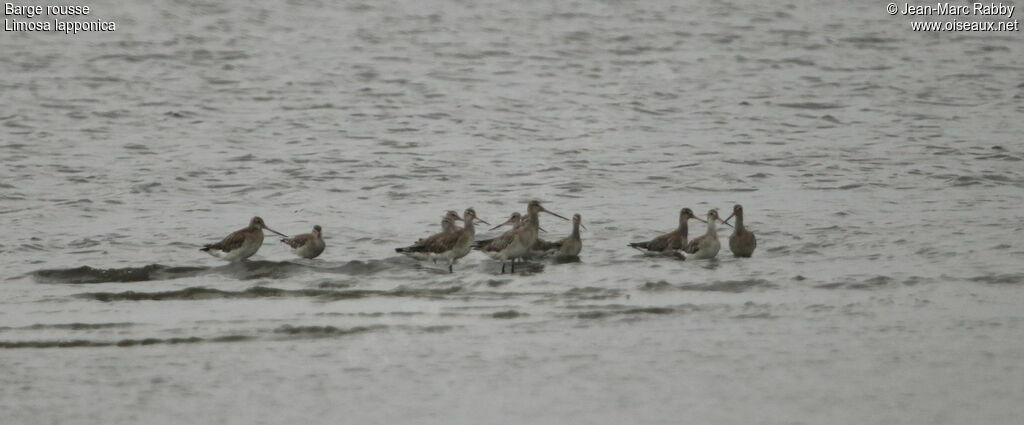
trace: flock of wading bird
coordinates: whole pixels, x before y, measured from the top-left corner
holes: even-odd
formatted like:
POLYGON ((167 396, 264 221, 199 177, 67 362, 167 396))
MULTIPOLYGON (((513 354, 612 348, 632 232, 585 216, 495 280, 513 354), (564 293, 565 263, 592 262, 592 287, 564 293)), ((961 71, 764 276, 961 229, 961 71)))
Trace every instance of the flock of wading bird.
MULTIPOLYGON (((580 213, 572 217, 572 231, 570 235, 557 241, 549 242, 539 238, 539 232, 546 231, 540 227, 539 214, 544 212, 565 220, 569 219, 548 210, 537 200, 529 202, 525 216, 515 212, 504 222, 490 229, 495 230, 508 224, 511 229, 492 239, 475 240, 475 222, 491 225, 478 217, 473 208, 468 208, 461 217, 454 211, 447 211, 441 222, 442 230, 407 247, 395 248, 397 252, 419 260, 445 261, 451 273, 455 262, 476 249, 501 262, 503 274, 508 262, 514 274, 517 260, 521 263, 530 259, 552 257, 563 259, 578 257, 583 245, 580 235, 581 228, 585 230, 580 213), (457 226, 456 221, 463 221, 464 227, 457 226)), ((756 247, 756 236, 744 227, 742 205, 734 205, 733 214, 723 221, 715 209, 708 211, 706 220, 697 217, 690 208, 681 208, 678 228, 648 241, 631 243, 628 246, 649 254, 667 254, 683 259, 710 259, 716 257, 720 249, 716 226, 717 221, 735 229, 729 239, 729 248, 736 257, 751 257, 756 247), (707 229, 704 235, 688 240, 688 222, 692 219, 707 223, 707 229), (735 227, 727 222, 736 217, 735 227)), ((320 225, 314 225, 312 233, 289 237, 268 227, 260 217, 253 217, 248 227, 232 233, 219 242, 205 245, 200 250, 230 261, 241 261, 255 254, 263 244, 264 229, 285 237, 280 241, 290 247, 298 257, 311 259, 320 255, 326 247, 320 225)))

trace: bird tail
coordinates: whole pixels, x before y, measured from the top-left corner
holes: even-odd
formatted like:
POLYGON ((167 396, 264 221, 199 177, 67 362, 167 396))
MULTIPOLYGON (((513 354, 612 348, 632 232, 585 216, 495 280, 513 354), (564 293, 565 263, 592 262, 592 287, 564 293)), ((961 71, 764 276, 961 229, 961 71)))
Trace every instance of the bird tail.
POLYGON ((473 248, 476 249, 482 249, 493 241, 493 239, 487 239, 483 240, 475 240, 473 243, 473 248))
POLYGON ((212 244, 206 244, 208 245, 204 245, 202 249, 201 247, 199 250, 205 252, 209 252, 212 247, 212 244))
POLYGON ((637 242, 633 243, 629 243, 628 246, 632 248, 637 249, 642 251, 647 249, 648 247, 648 243, 646 242, 637 242))
POLYGON ((532 251, 541 251, 545 252, 560 249, 562 244, 561 241, 555 241, 549 242, 538 239, 531 248, 532 251))

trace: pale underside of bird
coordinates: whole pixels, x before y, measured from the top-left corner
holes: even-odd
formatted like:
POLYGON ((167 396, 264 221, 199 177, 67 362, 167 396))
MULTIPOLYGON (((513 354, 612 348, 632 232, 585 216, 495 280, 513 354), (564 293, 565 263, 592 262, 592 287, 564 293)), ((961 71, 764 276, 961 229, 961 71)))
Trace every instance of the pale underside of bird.
POLYGON ((454 219, 446 216, 443 220, 452 222, 442 227, 452 229, 443 231, 421 240, 407 247, 401 248, 396 248, 396 252, 402 253, 415 259, 447 262, 449 272, 453 272, 453 266, 457 260, 465 256, 472 250, 475 234, 475 222, 486 222, 476 216, 475 210, 471 208, 466 210, 463 216, 465 226, 454 230, 454 219))
POLYGON ((751 257, 757 246, 757 242, 754 233, 746 229, 744 222, 743 207, 738 204, 734 206, 733 213, 724 222, 728 222, 732 217, 736 217, 735 225, 733 234, 729 237, 729 246, 735 257, 747 258, 751 257))
POLYGON ((682 208, 680 212, 678 225, 676 229, 670 232, 663 234, 648 241, 630 243, 629 246, 650 255, 672 255, 682 257, 678 252, 687 246, 688 228, 688 220, 693 219, 703 222, 705 221, 695 215, 691 209, 687 208, 682 208))
POLYGON ((518 226, 496 238, 475 243, 474 248, 480 250, 492 258, 502 262, 502 273, 505 273, 505 262, 509 261, 514 273, 515 260, 522 260, 526 258, 537 239, 539 228, 539 213, 544 212, 568 221, 568 219, 544 208, 539 201, 531 201, 528 205, 526 217, 521 220, 518 226))
POLYGON ((310 259, 315 258, 321 254, 325 249, 325 243, 322 236, 322 229, 319 225, 315 225, 311 233, 297 235, 290 238, 281 239, 281 242, 291 247, 294 254, 302 258, 310 259))
MULTIPOLYGON (((443 239, 463 229, 456 224, 456 221, 464 221, 455 210, 449 210, 442 216, 441 227, 441 231, 433 234, 425 238, 418 239, 410 248, 416 246, 436 246, 443 239)), ((440 257, 428 250, 418 249, 412 250, 398 251, 405 255, 418 260, 423 261, 429 260, 436 264, 437 261, 440 257)))
POLYGON ((583 244, 580 236, 581 228, 585 230, 586 228, 582 223, 581 214, 574 214, 572 231, 569 236, 553 242, 545 241, 538 238, 531 248, 530 255, 532 258, 543 257, 552 257, 560 259, 571 258, 577 257, 582 250, 583 244))
POLYGON ((716 221, 723 222, 719 217, 717 210, 712 209, 708 212, 707 219, 707 229, 705 234, 689 242, 686 247, 685 252, 689 254, 688 258, 697 260, 704 259, 711 259, 717 256, 721 246, 720 242, 717 235, 716 221))
POLYGON ((224 238, 219 242, 205 245, 200 250, 206 252, 215 257, 221 258, 232 262, 245 260, 253 255, 259 250, 262 245, 264 238, 263 230, 265 229, 287 238, 288 236, 278 232, 266 226, 262 218, 257 216, 252 218, 248 227, 241 229, 230 234, 224 238))
MULTIPOLYGON (((527 223, 518 212, 512 214, 508 220, 490 229, 495 230, 505 225, 509 225, 513 228, 491 239, 480 240, 475 242, 474 248, 484 253, 493 259, 504 261, 503 251, 514 241, 518 231, 527 223)), ((504 272, 504 263, 502 271, 504 272)))

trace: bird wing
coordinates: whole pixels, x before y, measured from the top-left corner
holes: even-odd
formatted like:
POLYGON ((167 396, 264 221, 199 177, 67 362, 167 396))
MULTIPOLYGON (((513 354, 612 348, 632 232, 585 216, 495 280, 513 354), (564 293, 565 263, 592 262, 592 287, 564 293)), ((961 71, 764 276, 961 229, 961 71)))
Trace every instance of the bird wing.
POLYGON ((704 235, 694 239, 690 241, 685 245, 684 252, 692 254, 697 252, 706 235, 704 235))
POLYGON ((246 237, 246 228, 234 232, 225 237, 223 240, 214 244, 206 245, 204 249, 213 249, 225 252, 229 252, 239 248, 244 244, 246 237))
POLYGON ((302 234, 289 238, 281 239, 281 243, 282 242, 290 246, 291 248, 296 249, 301 247, 314 240, 315 236, 311 234, 302 234))
POLYGON ((451 232, 439 235, 439 237, 435 238, 428 238, 428 240, 424 240, 423 246, 425 251, 433 253, 443 253, 452 249, 457 243, 462 232, 451 232))
POLYGON ((495 252, 501 251, 511 244, 515 235, 515 229, 506 232, 495 238, 487 240, 482 240, 475 244, 476 248, 484 251, 495 252))
POLYGON ((444 248, 454 246, 461 232, 440 232, 423 239, 406 248, 400 248, 395 251, 402 252, 421 252, 440 253, 446 251, 451 248, 444 248))
POLYGON ((538 238, 535 242, 531 249, 533 251, 542 251, 555 250, 559 249, 562 244, 563 240, 550 242, 538 238))
POLYGON ((673 249, 679 249, 682 245, 679 239, 679 231, 674 231, 662 235, 655 238, 650 241, 632 244, 630 245, 638 248, 642 248, 651 251, 658 252, 673 249))
POLYGON ((750 246, 750 250, 753 251, 757 247, 756 238, 752 232, 745 232, 737 234, 736 238, 730 238, 730 248, 732 248, 733 240, 735 240, 737 244, 746 244, 750 246))

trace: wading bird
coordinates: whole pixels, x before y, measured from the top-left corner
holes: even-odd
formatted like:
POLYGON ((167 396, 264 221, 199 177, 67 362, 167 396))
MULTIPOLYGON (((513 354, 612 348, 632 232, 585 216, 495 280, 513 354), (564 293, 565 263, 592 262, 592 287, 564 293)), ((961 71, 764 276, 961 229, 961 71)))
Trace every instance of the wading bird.
POLYGON ((753 232, 747 231, 744 224, 743 207, 738 204, 733 207, 733 212, 724 222, 728 222, 734 215, 736 218, 735 225, 735 229, 729 240, 730 249, 736 257, 751 257, 757 245, 756 238, 753 232))
POLYGON ((257 216, 252 218, 248 227, 231 233, 219 242, 205 245, 200 250, 208 253, 213 256, 234 262, 243 260, 255 254, 259 249, 263 243, 264 237, 263 228, 284 237, 289 237, 266 226, 262 218, 257 216))
POLYGON ((443 218, 451 218, 450 224, 452 225, 446 227, 444 219, 442 219, 442 231, 455 231, 461 228, 454 222, 459 221, 463 221, 463 219, 459 216, 457 212, 453 210, 448 210, 443 218))
POLYGON ((705 234, 690 241, 685 250, 690 255, 689 259, 710 259, 715 257, 720 249, 720 243, 718 239, 716 228, 716 221, 723 222, 719 217, 717 210, 713 209, 708 212, 707 229, 705 234))
POLYGON ((534 254, 538 252, 543 255, 552 255, 556 258, 562 259, 578 257, 582 249, 582 241, 580 236, 581 226, 585 231, 587 227, 582 224, 582 219, 580 214, 574 214, 572 220, 573 225, 571 234, 563 239, 552 242, 547 242, 538 238, 531 249, 534 254))
POLYGON ((544 212, 569 221, 564 217, 544 208, 539 201, 534 200, 528 204, 527 217, 517 226, 510 231, 494 239, 479 241, 473 247, 482 251, 494 259, 502 261, 502 273, 505 273, 505 261, 510 261, 513 274, 514 272, 514 260, 525 258, 529 253, 530 249, 536 241, 539 228, 539 213, 544 212))
MULTIPOLYGON (((434 261, 440 260, 448 262, 448 271, 453 273, 453 264, 459 259, 467 255, 472 250, 475 234, 475 222, 489 223, 477 217, 474 208, 468 208, 463 215, 465 226, 459 229, 447 232, 443 231, 420 241, 410 246, 402 248, 396 248, 396 252, 402 253, 414 258, 423 260, 428 259, 434 261)), ((450 217, 445 217, 444 221, 452 221, 450 217)))
POLYGON ((285 238, 280 241, 291 247, 294 254, 300 257, 308 259, 312 259, 320 255, 325 250, 325 243, 323 239, 321 226, 315 224, 311 233, 297 235, 291 238, 285 238))
POLYGON ((695 216, 691 208, 682 208, 680 211, 678 229, 659 236, 649 241, 630 243, 629 246, 644 252, 653 254, 662 253, 667 254, 685 248, 687 244, 688 230, 688 220, 693 219, 704 222, 705 221, 695 216))

